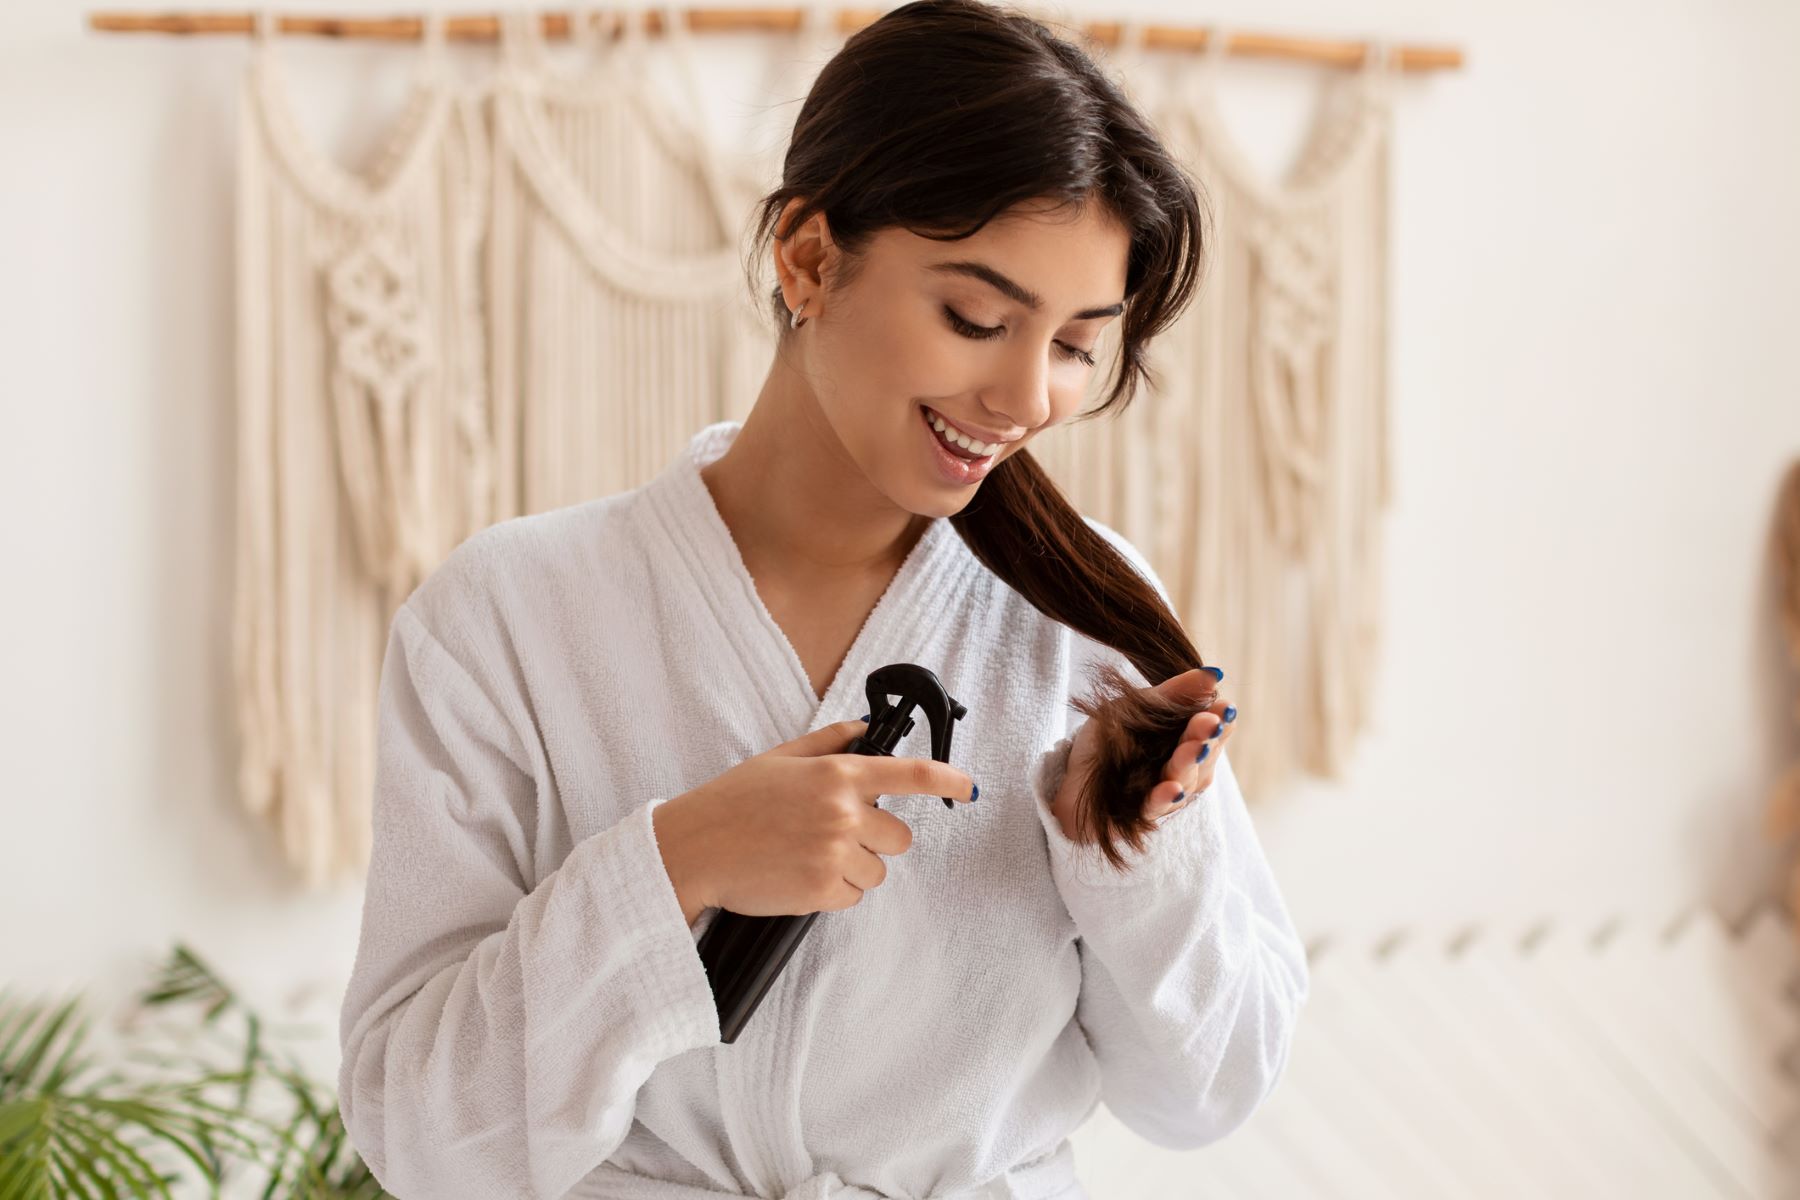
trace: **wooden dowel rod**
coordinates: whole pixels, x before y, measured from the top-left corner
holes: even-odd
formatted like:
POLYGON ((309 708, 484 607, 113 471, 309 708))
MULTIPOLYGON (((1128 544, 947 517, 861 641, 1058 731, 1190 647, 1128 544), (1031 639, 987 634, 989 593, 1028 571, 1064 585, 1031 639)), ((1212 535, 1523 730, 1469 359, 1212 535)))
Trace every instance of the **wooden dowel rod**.
MULTIPOLYGON (((1343 67, 1360 66, 1372 48, 1366 41, 1230 31, 1225 53, 1234 56, 1290 59, 1343 67)), ((92 30, 111 33, 218 34, 248 35, 253 29, 252 13, 184 13, 90 12, 87 23, 92 30)), ((289 15, 275 18, 279 34, 404 41, 422 37, 424 23, 417 17, 365 18, 289 15)), ((683 12, 688 29, 697 32, 796 32, 806 11, 798 8, 691 8, 683 12)), ((1406 71, 1457 69, 1463 65, 1462 52, 1454 47, 1394 46, 1397 67, 1406 71)), ((1146 25, 1143 40, 1147 47, 1175 50, 1203 50, 1212 34, 1209 28, 1146 25)), ((499 19, 492 15, 465 15, 445 18, 446 38, 459 41, 494 41, 499 35, 499 19)), ((1077 23, 1074 27, 1091 42, 1107 46, 1118 44, 1123 24, 1114 20, 1077 23)), ((848 8, 835 10, 839 32, 848 35, 878 19, 884 10, 848 8)), ((549 12, 543 18, 545 36, 555 39, 569 36, 570 15, 549 12)), ((643 12, 644 28, 653 35, 661 32, 661 13, 653 9, 643 12)))

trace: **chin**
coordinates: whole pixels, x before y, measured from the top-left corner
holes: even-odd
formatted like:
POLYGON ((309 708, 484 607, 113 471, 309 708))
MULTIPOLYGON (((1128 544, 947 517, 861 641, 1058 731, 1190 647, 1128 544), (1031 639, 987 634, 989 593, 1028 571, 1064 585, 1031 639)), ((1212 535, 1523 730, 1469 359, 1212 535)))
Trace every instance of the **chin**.
POLYGON ((928 481, 909 480, 901 487, 887 492, 897 506, 917 516, 932 518, 947 518, 961 512, 972 500, 980 487, 979 483, 961 490, 952 490, 928 481))
POLYGON ((946 498, 935 505, 923 510, 915 509, 920 515, 936 518, 949 518, 964 510, 972 499, 979 485, 968 490, 968 494, 960 499, 946 498))

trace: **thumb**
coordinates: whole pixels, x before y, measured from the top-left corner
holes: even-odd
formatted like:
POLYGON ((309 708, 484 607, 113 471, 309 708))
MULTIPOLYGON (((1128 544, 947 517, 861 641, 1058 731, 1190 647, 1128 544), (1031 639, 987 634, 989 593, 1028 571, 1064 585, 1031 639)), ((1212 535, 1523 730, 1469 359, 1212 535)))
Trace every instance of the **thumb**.
POLYGON ((1219 680, 1209 668, 1196 668, 1168 678, 1153 690, 1170 699, 1184 700, 1195 703, 1210 702, 1216 697, 1219 680))
POLYGON ((813 757, 844 752, 852 740, 867 730, 868 722, 861 720, 845 720, 824 726, 765 751, 768 755, 813 757))

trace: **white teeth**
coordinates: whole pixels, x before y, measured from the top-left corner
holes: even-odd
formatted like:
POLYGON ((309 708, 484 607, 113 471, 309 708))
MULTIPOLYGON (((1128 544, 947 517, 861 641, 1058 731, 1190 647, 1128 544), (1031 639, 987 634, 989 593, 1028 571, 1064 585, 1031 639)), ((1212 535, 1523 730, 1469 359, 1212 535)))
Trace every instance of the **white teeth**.
POLYGON ((972 438, 948 425, 941 416, 934 413, 928 413, 930 424, 947 441, 978 455, 985 456, 989 455, 999 448, 997 444, 989 444, 972 438))

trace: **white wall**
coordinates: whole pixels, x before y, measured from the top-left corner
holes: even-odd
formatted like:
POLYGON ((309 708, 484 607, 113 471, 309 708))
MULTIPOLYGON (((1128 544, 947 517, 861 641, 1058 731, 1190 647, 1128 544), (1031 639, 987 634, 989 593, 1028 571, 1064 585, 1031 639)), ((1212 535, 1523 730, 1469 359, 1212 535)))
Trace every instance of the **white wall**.
MULTIPOLYGON (((1375 725, 1347 778, 1258 799, 1259 826, 1303 930, 1353 936, 1567 913, 1673 914, 1705 898, 1738 910, 1776 878, 1778 854, 1759 834, 1764 792, 1778 764, 1800 754, 1790 717, 1795 688, 1775 631, 1765 542, 1778 475, 1800 449, 1800 157, 1793 153, 1800 9, 1783 1, 1450 5, 1370 0, 1353 13, 1322 2, 1230 0, 1204 11, 1146 0, 1131 13, 1308 33, 1383 33, 1462 47, 1467 68, 1408 81, 1398 97, 1394 203, 1396 504, 1388 531, 1388 632, 1375 725)), ((74 5, 16 0, 0 28, 0 357, 7 371, 0 438, 3 670, 0 692, 0 981, 120 986, 178 936, 257 991, 315 984, 332 1004, 354 950, 359 891, 300 895, 233 794, 229 640, 233 467, 230 129, 243 39, 88 35, 74 5)), ((351 163, 400 94, 403 48, 294 39, 288 49, 310 129, 351 163)), ((1305 68, 1243 63, 1224 99, 1239 135, 1273 171, 1293 152, 1313 89, 1305 68)), ((714 119, 736 121, 762 100, 711 43, 714 119)), ((388 6, 345 0, 319 10, 387 12, 388 6)))

